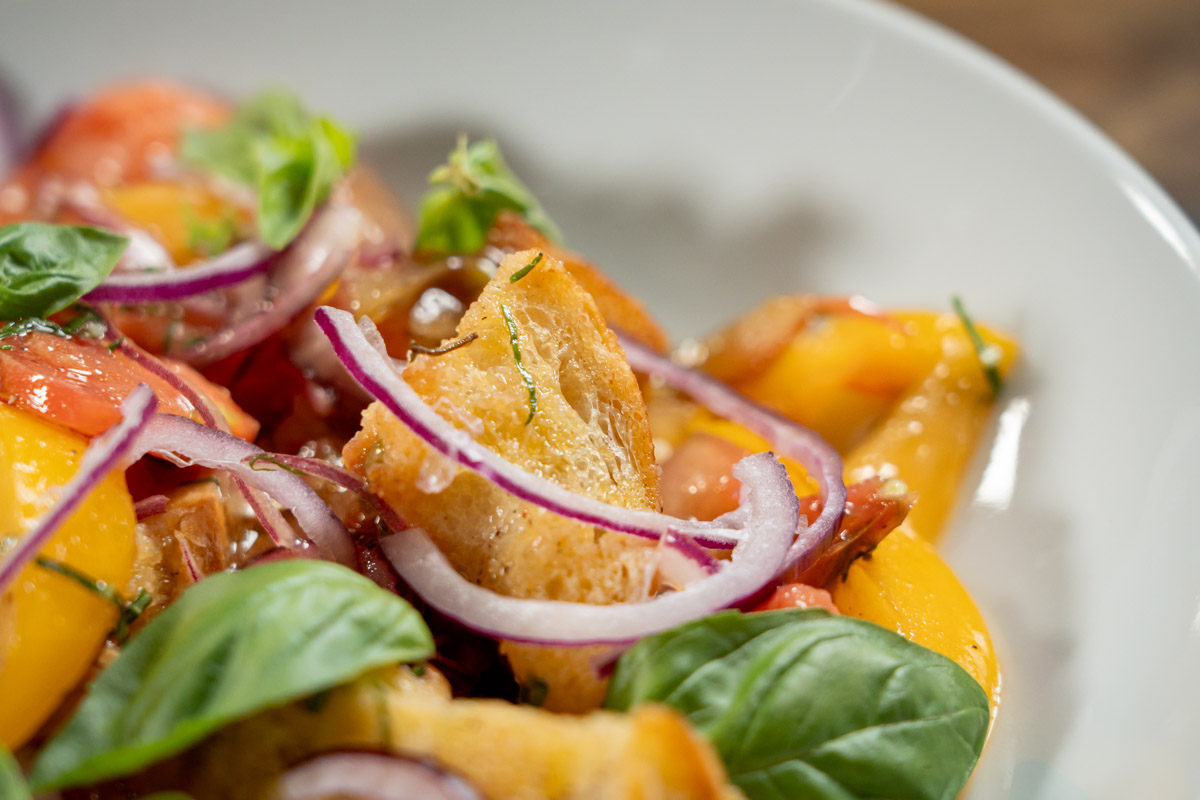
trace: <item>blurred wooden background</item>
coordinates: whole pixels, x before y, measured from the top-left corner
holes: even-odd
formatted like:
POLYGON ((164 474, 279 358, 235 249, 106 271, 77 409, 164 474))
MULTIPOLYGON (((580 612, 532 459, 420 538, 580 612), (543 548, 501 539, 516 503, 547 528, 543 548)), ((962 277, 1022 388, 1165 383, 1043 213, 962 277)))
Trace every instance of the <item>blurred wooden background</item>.
POLYGON ((899 0, 899 2, 961 33, 1026 72, 1097 124, 1148 170, 1195 221, 1200 221, 1200 0, 899 0))

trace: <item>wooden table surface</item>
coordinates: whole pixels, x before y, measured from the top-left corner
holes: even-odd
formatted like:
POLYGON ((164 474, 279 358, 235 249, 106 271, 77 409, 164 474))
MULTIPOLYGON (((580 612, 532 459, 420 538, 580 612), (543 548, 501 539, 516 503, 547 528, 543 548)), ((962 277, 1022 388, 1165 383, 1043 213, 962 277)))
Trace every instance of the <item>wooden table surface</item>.
POLYGON ((1093 121, 1147 169, 1195 221, 1200 221, 1200 0, 898 0, 903 4, 961 33, 1026 72, 1093 121))

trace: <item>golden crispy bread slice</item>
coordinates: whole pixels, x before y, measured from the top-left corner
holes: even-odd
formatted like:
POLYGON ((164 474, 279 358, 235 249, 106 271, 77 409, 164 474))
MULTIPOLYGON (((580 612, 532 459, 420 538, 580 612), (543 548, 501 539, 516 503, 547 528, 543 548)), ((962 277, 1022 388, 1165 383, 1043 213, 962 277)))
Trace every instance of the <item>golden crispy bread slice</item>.
MULTIPOLYGON (((532 261, 537 250, 511 254, 459 324, 458 336, 476 335, 469 344, 437 356, 417 355, 403 375, 416 391, 456 426, 472 431, 478 441, 523 468, 581 494, 629 508, 658 509, 658 479, 644 401, 624 355, 591 297, 549 253, 516 283, 509 278, 532 261), (507 316, 511 319, 521 356, 536 391, 536 411, 529 420, 530 395, 515 358, 507 316)), ((454 469, 376 402, 365 412, 362 431, 345 447, 345 461, 414 524, 428 532, 467 579, 506 595, 601 604, 645 599, 654 562, 654 549, 643 540, 570 521, 513 498, 470 472, 454 469)), ((582 711, 600 704, 604 686, 588 666, 589 650, 504 645, 519 682, 545 681, 548 708, 582 711)))
POLYGON ((630 713, 593 712, 583 716, 553 714, 544 710, 492 700, 450 700, 442 678, 429 669, 418 679, 407 667, 378 670, 329 694, 320 704, 300 702, 269 711, 223 730, 207 742, 150 775, 159 784, 185 787, 198 799, 258 800, 272 797, 276 780, 287 768, 313 754, 340 749, 384 750, 432 762, 470 781, 484 797, 509 800, 729 800, 740 796, 729 786, 712 748, 693 732, 682 717, 665 707, 643 706, 630 713))

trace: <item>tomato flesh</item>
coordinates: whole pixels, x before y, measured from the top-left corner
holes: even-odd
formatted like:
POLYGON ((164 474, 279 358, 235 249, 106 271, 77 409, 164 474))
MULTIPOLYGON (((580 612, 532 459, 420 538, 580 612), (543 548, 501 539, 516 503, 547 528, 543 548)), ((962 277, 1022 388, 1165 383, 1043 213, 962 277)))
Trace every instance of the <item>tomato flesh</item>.
MULTIPOLYGON (((198 419, 198 414, 190 401, 167 382, 149 372, 123 354, 113 352, 102 342, 35 332, 0 339, 0 401, 43 417, 86 436, 98 435, 120 421, 120 403, 140 383, 147 383, 158 397, 160 412, 198 419)), ((226 417, 235 435, 250 439, 257 433, 258 423, 234 404, 226 390, 214 385, 186 366, 163 359, 164 366, 189 381, 212 400, 226 417)))

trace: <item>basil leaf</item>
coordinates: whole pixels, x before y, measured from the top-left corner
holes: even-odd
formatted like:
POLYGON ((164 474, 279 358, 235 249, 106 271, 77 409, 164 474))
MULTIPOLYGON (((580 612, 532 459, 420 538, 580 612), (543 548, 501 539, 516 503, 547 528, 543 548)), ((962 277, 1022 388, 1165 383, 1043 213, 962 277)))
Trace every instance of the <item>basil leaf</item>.
POLYGON ((532 193, 512 172, 505 162, 495 140, 486 140, 470 146, 463 136, 447 162, 429 175, 430 187, 422 201, 415 249, 431 256, 478 252, 486 242, 486 235, 501 210, 511 210, 520 213, 532 225, 554 242, 561 242, 560 232, 532 193))
POLYGON ((25 782, 19 766, 11 754, 4 746, 0 743, 0 800, 33 800, 32 794, 25 782))
POLYGON ((783 798, 952 800, 964 785, 982 749, 989 722, 988 697, 981 687, 954 662, 872 623, 812 609, 751 613, 725 612, 643 640, 621 657, 610 684, 605 706, 620 710, 651 700, 679 709, 717 748, 734 783, 752 800, 779 800, 783 798))
POLYGON ((128 244, 128 239, 111 232, 90 227, 28 223, 18 223, 0 227, 0 320, 14 320, 29 317, 46 317, 69 306, 98 285, 109 275, 128 244))
POLYGON ((296 237, 315 209, 354 161, 356 142, 352 134, 327 117, 313 118, 293 95, 278 90, 261 94, 239 107, 228 124, 216 130, 188 132, 183 139, 180 157, 186 162, 252 188, 258 193, 258 235, 268 245, 281 249, 296 237))
POLYGON ((98 676, 70 722, 44 749, 34 767, 30 781, 37 791, 89 783, 131 773, 183 750, 224 725, 254 713, 345 682, 378 665, 422 660, 433 654, 432 637, 420 616, 409 604, 347 568, 326 562, 299 559, 260 565, 241 572, 216 574, 195 585, 133 638, 115 662, 98 676))

